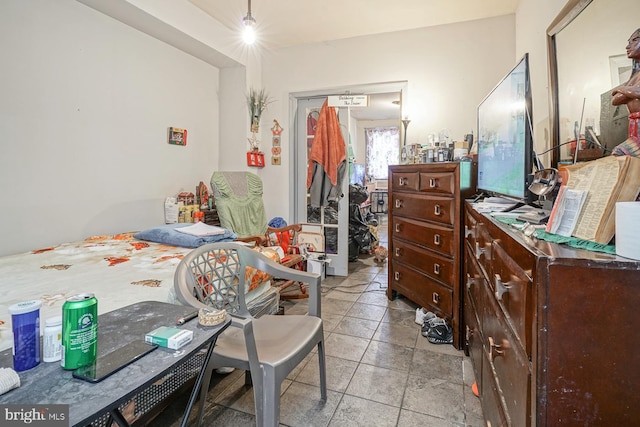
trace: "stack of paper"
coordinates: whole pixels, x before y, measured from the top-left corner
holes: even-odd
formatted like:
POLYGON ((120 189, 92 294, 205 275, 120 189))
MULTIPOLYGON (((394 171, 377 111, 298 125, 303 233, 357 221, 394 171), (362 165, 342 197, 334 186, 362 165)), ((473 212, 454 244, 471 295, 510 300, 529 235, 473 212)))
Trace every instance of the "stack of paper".
POLYGON ((192 235, 201 237, 204 236, 208 236, 224 234, 226 230, 223 228, 206 224, 202 222, 198 222, 190 226, 176 228, 175 230, 179 232, 192 235))

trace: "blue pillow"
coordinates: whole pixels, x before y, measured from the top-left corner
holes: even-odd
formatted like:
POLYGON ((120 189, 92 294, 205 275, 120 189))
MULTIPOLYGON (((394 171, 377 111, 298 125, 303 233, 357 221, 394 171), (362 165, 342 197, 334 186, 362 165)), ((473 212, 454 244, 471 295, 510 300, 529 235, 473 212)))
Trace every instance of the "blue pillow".
POLYGON ((226 229, 224 234, 208 236, 195 236, 176 231, 177 228, 193 225, 189 223, 177 223, 164 225, 152 228, 135 233, 133 237, 137 239, 174 246, 191 248, 195 248, 205 244, 226 241, 236 241, 237 235, 230 230, 226 229))

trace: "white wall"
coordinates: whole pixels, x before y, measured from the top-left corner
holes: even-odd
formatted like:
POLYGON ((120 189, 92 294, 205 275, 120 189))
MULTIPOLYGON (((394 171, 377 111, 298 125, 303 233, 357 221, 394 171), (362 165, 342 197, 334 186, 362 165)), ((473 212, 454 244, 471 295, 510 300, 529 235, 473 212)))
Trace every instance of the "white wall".
MULTIPOLYGON (((546 35, 548 27, 564 6, 567 1, 549 0, 521 0, 516 15, 516 56, 522 56, 525 52, 529 52, 531 85, 533 100, 533 116, 535 149, 539 154, 549 148, 551 135, 549 119, 549 68, 546 35)), ((548 167, 550 163, 550 152, 542 157, 543 164, 548 167)))
MULTIPOLYGON (((407 143, 426 143, 427 135, 448 127, 452 139, 461 140, 465 134, 476 128, 476 108, 482 99, 515 64, 515 15, 455 24, 286 48, 266 53, 263 62, 263 85, 276 97, 263 118, 269 123, 275 117, 286 131, 282 134, 283 166, 290 162, 291 147, 288 98, 291 92, 300 92, 388 82, 408 81, 408 91, 402 96, 406 102, 403 114, 409 114, 411 121, 408 131, 407 143)), ((283 202, 281 195, 283 190, 290 195, 294 187, 288 178, 289 168, 284 167, 267 167, 261 172, 265 183, 267 216, 281 216, 287 218, 289 214, 289 201, 283 202)))
MULTIPOLYGON (((165 195, 192 188, 201 180, 207 183, 213 170, 246 169, 248 122, 244 98, 248 86, 264 86, 276 99, 264 115, 261 138, 265 152, 270 148, 270 125, 275 117, 283 127, 283 165, 254 170, 264 178, 268 217, 288 216, 290 188, 289 93, 408 80, 409 143, 424 141, 427 135, 448 127, 456 140, 476 127, 476 106, 525 51, 530 52, 536 146, 548 146, 548 84, 546 28, 566 2, 555 0, 521 0, 516 15, 451 25, 290 48, 269 52, 242 52, 225 37, 213 37, 203 16, 186 0, 110 0, 109 5, 140 8, 155 19, 166 21, 166 43, 190 45, 188 55, 74 0, 3 0, 0 4, 0 47, 4 57, 0 86, 0 127, 3 133, 0 158, 0 212, 0 256, 90 236, 133 230, 162 222, 161 202, 165 195), (190 130, 187 148, 166 145, 166 127, 183 126, 190 130), (228 56, 237 66, 220 70, 210 65, 221 57, 228 56)), ((97 0, 80 0, 93 5, 101 3, 97 0)), ((156 25, 152 33, 163 29, 156 25)))
POLYGON ((208 182, 212 171, 218 167, 218 132, 219 126, 218 69, 73 0, 3 0, 0 4, 0 50, 3 56, 0 84, 0 128, 2 132, 0 160, 0 255, 21 252, 94 235, 129 231, 163 223, 163 198, 183 189, 193 191, 200 180, 208 182), (167 144, 167 130, 169 126, 187 127, 189 134, 186 148, 167 144))

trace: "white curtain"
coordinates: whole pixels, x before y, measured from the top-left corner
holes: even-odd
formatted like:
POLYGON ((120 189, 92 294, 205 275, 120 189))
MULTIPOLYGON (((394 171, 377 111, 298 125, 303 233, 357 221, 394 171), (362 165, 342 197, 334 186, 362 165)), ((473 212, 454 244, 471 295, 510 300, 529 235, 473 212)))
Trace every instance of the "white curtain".
POLYGON ((378 127, 374 128, 365 128, 366 142, 366 173, 369 178, 381 180, 388 178, 388 164, 398 164, 399 154, 399 127, 378 127))

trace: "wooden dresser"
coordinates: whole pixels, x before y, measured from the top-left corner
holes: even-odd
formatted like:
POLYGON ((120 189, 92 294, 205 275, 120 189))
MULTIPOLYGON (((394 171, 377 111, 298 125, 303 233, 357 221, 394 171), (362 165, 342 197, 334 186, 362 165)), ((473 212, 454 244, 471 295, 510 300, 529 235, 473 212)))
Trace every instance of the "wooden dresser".
POLYGON ((466 280, 464 296, 464 314, 467 348, 472 360, 487 426, 640 426, 640 343, 637 338, 640 328, 640 262, 605 254, 580 250, 527 237, 521 232, 475 210, 467 202, 465 213, 465 260, 466 280))
POLYGON ((475 162, 447 162, 438 163, 389 166, 389 227, 390 261, 388 288, 388 298, 392 299, 401 294, 422 307, 448 320, 454 329, 453 344, 458 349, 462 346, 461 319, 462 298, 461 294, 462 254, 463 200, 475 192, 475 162))

